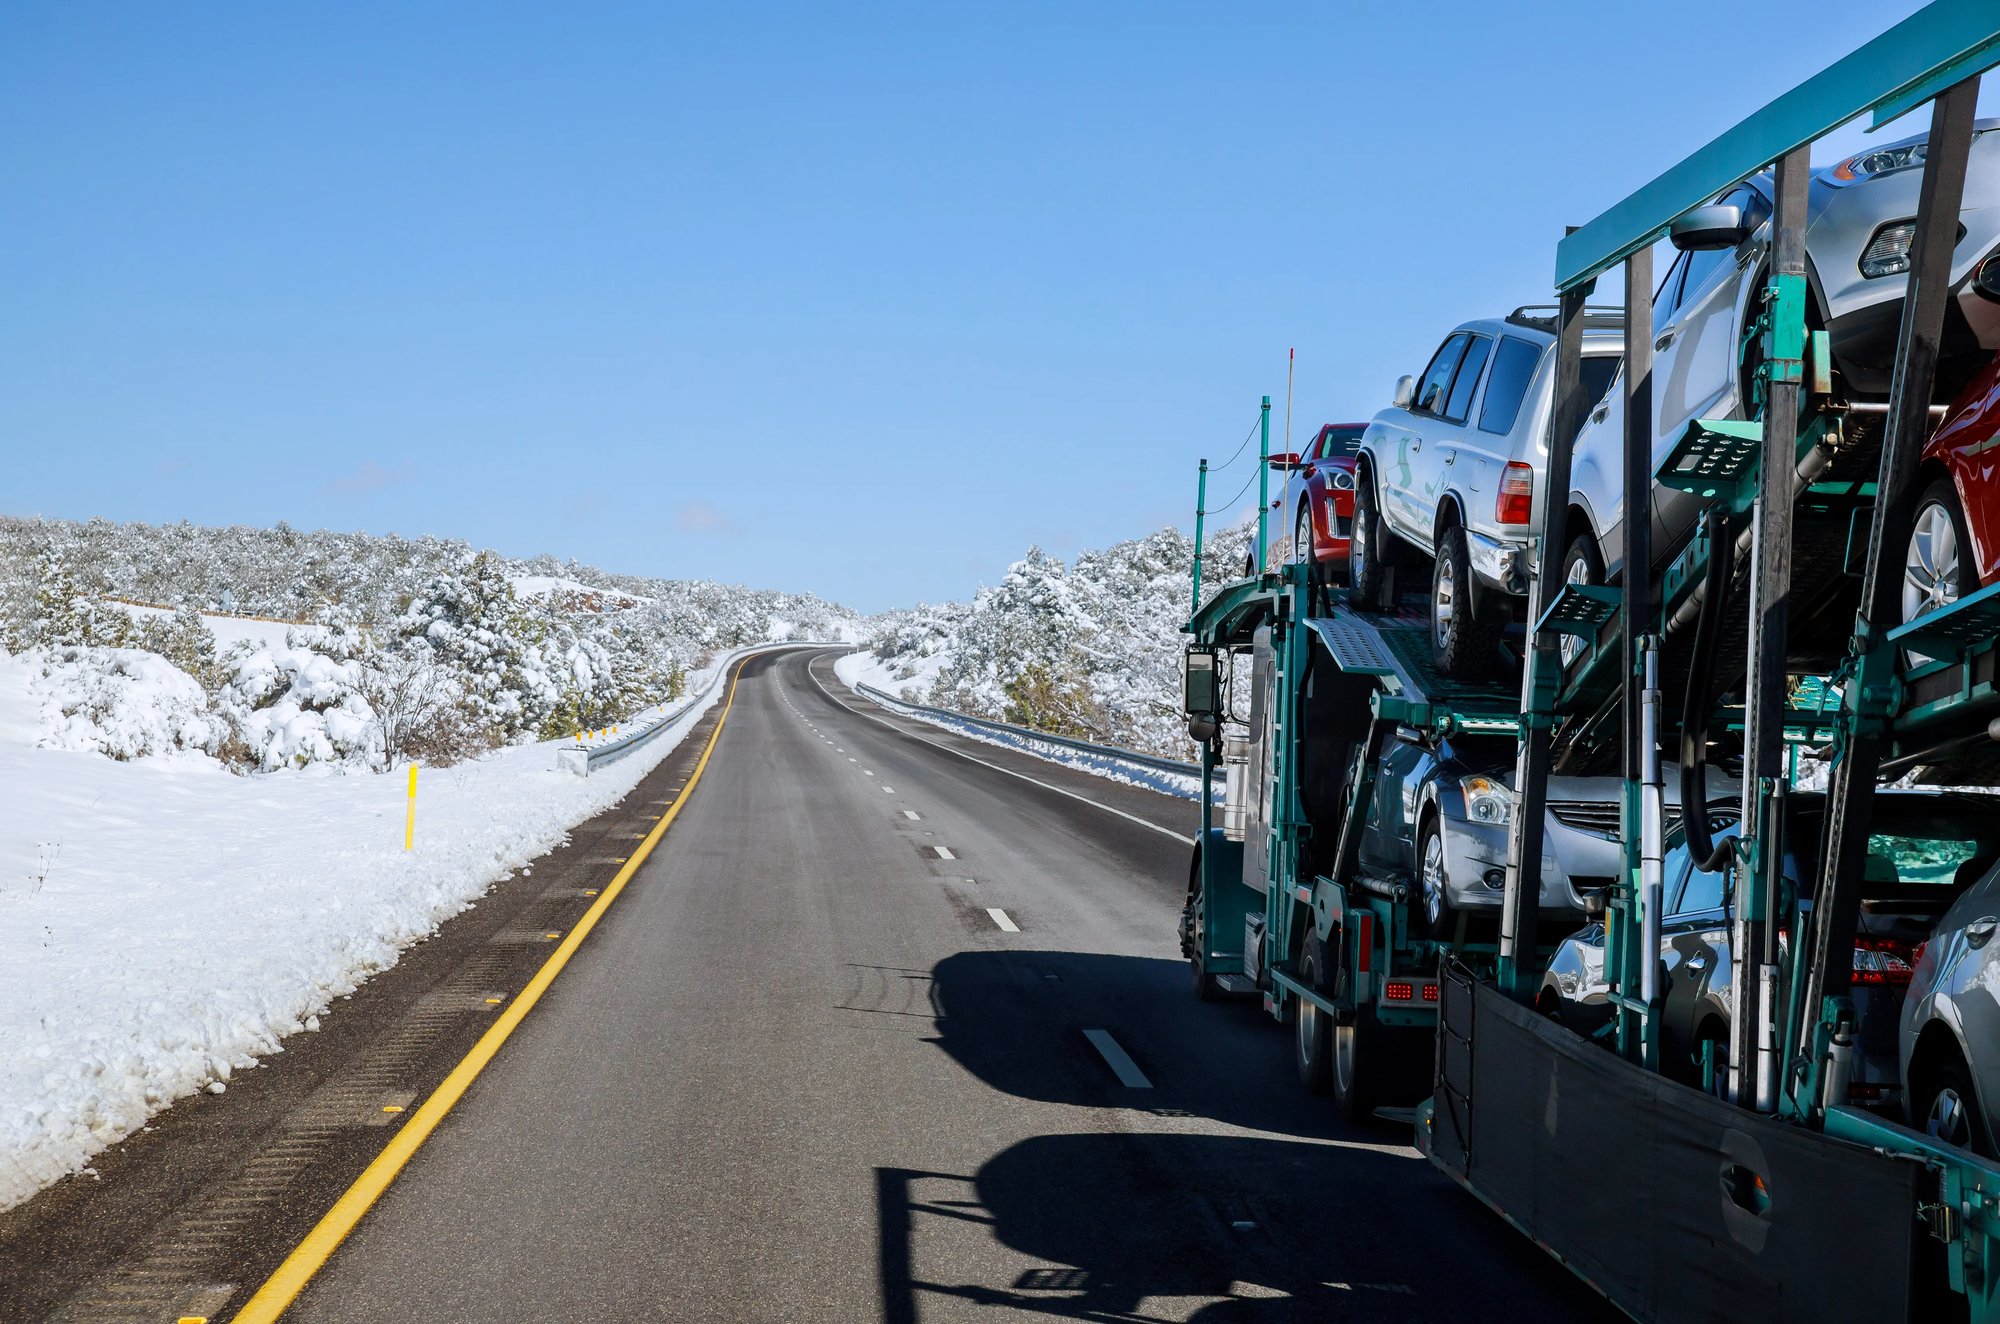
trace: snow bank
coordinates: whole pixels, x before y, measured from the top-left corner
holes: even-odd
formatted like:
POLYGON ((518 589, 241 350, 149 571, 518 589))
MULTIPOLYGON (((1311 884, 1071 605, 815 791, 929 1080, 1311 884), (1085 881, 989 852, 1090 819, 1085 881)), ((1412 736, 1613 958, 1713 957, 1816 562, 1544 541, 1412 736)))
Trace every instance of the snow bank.
POLYGON ((402 851, 405 779, 331 770, 316 777, 238 777, 207 758, 149 758, 117 763, 89 751, 83 727, 70 749, 37 748, 42 726, 38 669, 24 659, 0 655, 0 780, 8 806, 0 821, 0 1181, 0 1210, 15 1205, 130 1133, 175 1098, 223 1083, 301 1029, 314 1029, 330 1005, 506 876, 563 842, 569 828, 616 803, 681 740, 725 686, 640 752, 585 779, 554 770, 548 745, 519 746, 420 778, 415 851, 402 851))

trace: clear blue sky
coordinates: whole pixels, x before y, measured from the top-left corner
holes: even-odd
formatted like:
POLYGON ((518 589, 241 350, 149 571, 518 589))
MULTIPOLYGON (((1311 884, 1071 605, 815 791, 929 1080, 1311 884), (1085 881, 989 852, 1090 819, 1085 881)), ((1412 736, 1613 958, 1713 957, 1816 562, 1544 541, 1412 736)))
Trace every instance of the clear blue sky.
POLYGON ((548 550, 616 570, 808 589, 866 610, 969 593, 1035 542, 1063 556, 1189 518, 1196 456, 1227 454, 1271 392, 1282 427, 1285 348, 1299 348, 1296 427, 1370 415, 1454 321, 1547 298, 1555 239, 1759 105, 1915 9, 1910 1, 1685 0, 1678 4, 704 6, 15 3, 0 19, 0 509, 6 513, 434 532, 524 555, 548 550))

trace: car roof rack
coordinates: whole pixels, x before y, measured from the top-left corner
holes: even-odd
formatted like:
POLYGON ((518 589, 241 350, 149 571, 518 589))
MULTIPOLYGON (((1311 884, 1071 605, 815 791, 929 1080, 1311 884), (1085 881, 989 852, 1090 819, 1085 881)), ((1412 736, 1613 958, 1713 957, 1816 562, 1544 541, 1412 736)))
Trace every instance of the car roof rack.
MULTIPOLYGON (((1560 306, 1555 304, 1525 305, 1517 308, 1504 319, 1508 323, 1539 330, 1553 334, 1558 329, 1560 306)), ((1624 308, 1616 306, 1587 306, 1584 310, 1584 330, 1622 330, 1624 326, 1624 308)))

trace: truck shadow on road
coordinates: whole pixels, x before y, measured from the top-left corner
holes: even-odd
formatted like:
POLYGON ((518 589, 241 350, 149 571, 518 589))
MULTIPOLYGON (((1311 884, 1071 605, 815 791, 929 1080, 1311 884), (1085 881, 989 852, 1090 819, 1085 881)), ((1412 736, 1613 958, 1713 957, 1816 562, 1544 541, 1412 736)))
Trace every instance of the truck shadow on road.
POLYGON ((964 951, 933 966, 929 996, 940 1048, 988 1087, 1014 1097, 1076 1106, 1130 1109, 1168 1116, 1201 1118, 1278 1134, 1349 1140, 1372 1145, 1407 1145, 1411 1134, 1407 1126, 1344 1124, 1325 1100, 1308 1095, 1292 1075, 1290 1035, 1249 999, 1200 1004, 1190 994, 1185 964, 1165 959, 1054 951, 964 951), (1105 1030, 1145 1075, 1148 1088, 1128 1088, 1084 1033, 1089 1029, 1105 1030))
POLYGON ((956 1318, 970 1305, 1074 1319, 1235 1321, 1597 1319, 1602 1304, 1546 1258, 1411 1160, 1386 1152, 1254 1137, 1113 1133, 1041 1136, 1010 1146, 969 1176, 891 1168, 876 1170, 882 1319, 892 1324, 916 1324, 929 1304, 937 1315, 956 1318), (1441 1253, 1448 1255, 1453 1271, 1439 1274, 1441 1253), (967 1281, 969 1265, 985 1276, 967 1281))
POLYGON ((1203 1320, 1604 1319, 1600 1300, 1417 1156, 1408 1127, 1347 1125, 1292 1077, 1288 1035, 1253 1004, 1196 1003, 1177 960, 1008 949, 960 953, 933 967, 930 994, 939 1047, 983 1085, 1019 1099, 1106 1111, 1106 1130, 1034 1136, 1004 1149, 968 1174, 877 1168, 880 1275, 884 1320, 914 1324, 924 1303, 953 1318, 972 1305, 1089 1320, 1203 1320), (1107 1028, 1150 1080, 1151 1089, 1124 1086, 1082 1032, 1107 1028))

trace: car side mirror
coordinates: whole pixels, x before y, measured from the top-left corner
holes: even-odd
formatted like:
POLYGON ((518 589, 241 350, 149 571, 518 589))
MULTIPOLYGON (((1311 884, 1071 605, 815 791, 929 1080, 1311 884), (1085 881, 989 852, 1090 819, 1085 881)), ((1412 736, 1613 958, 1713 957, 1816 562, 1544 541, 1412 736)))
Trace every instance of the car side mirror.
POLYGON ((1676 250, 1689 251, 1731 249, 1739 246, 1748 235, 1741 207, 1733 204, 1715 204, 1692 209, 1673 220, 1669 230, 1670 241, 1676 250))
POLYGON ((1303 467, 1301 457, 1295 453, 1277 453, 1269 456, 1267 461, 1270 467, 1277 470, 1286 471, 1295 470, 1303 467))
POLYGON ((1394 388, 1393 407, 1401 409, 1409 408, 1414 398, 1415 390, 1415 379, 1412 375, 1406 374, 1398 378, 1394 388))

